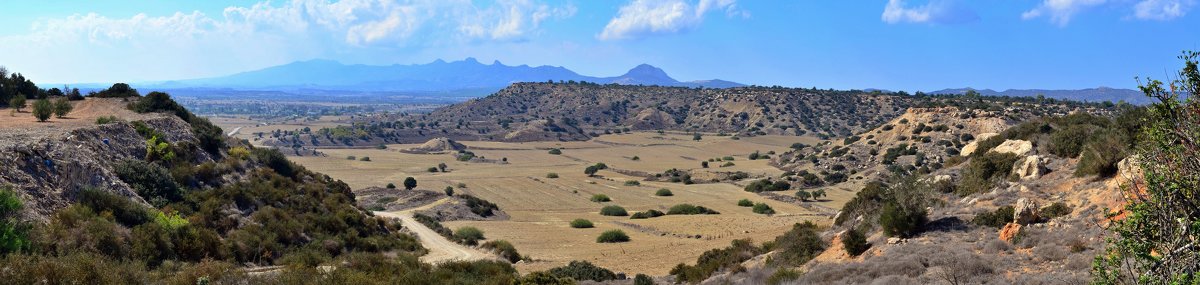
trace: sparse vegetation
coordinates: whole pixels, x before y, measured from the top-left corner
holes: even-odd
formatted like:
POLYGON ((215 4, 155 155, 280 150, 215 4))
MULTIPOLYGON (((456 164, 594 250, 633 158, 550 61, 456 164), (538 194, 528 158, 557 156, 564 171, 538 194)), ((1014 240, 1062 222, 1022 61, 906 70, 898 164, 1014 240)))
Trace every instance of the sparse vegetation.
POLYGON ((768 205, 764 203, 755 203, 752 208, 752 212, 759 214, 771 215, 775 214, 775 211, 768 205))
POLYGON ((575 219, 570 222, 570 226, 573 228, 590 228, 594 227, 593 223, 590 221, 585 219, 579 218, 581 219, 575 219))
POLYGON ((663 212, 656 210, 651 209, 643 212, 637 212, 632 215, 631 214, 631 219, 644 219, 658 217, 666 215, 663 212))
POLYGON ((562 153, 563 152, 559 149, 557 148, 553 148, 549 150, 548 153, 552 155, 561 155, 562 153))
POLYGON ((484 243, 480 245, 480 248, 496 253, 497 255, 511 263, 516 263, 522 259, 521 255, 512 244, 504 240, 496 240, 484 243))
POLYGON ((594 194, 590 199, 590 201, 599 203, 600 202, 609 202, 612 200, 607 195, 603 194, 594 194))
POLYGON ((630 240, 629 236, 622 231, 617 229, 614 229, 603 232, 597 237, 596 242, 599 243, 614 243, 629 242, 630 240))
POLYGON ((485 239, 483 231, 477 228, 467 226, 469 227, 462 227, 454 231, 453 236, 454 240, 457 242, 473 246, 478 244, 478 241, 485 239))
POLYGON ((673 194, 671 190, 670 189, 662 188, 655 192, 655 196, 673 196, 673 194))
POLYGON ((981 226, 985 226, 989 227, 998 228, 1002 227, 1006 224, 1013 221, 1014 213, 1014 207, 1010 206, 999 207, 995 212, 986 212, 978 214, 971 220, 971 223, 981 226))
POLYGON ((721 214, 716 211, 702 206, 698 206, 690 204, 678 204, 673 206, 668 210, 667 215, 691 215, 706 214, 704 215, 713 214, 721 214))
POLYGON ((628 214, 626 210, 622 207, 615 205, 609 205, 604 207, 600 210, 600 214, 606 216, 627 216, 628 214))
POLYGON ((545 177, 547 178, 554 179, 559 178, 559 175, 556 173, 547 173, 545 177))
POLYGON ((551 275, 570 278, 576 280, 589 280, 599 282, 617 279, 617 275, 611 271, 594 265, 586 261, 571 261, 567 265, 559 267, 553 268, 547 271, 551 275))
POLYGON ((744 207, 751 207, 755 204, 753 202, 748 199, 742 199, 737 202, 738 207, 739 206, 744 207))

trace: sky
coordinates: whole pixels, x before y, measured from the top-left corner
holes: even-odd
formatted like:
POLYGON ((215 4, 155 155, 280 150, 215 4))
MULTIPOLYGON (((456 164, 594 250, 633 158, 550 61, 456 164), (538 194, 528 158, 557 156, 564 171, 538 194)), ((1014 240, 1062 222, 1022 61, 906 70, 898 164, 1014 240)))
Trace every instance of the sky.
POLYGON ((677 80, 724 79, 748 84, 847 89, 932 90, 963 87, 1001 89, 1068 89, 1097 87, 1136 88, 1135 76, 1162 78, 1179 69, 1181 50, 1200 50, 1200 0, 757 0, 494 0, 319 0, 263 1, 7 0, 0 4, 0 64, 40 83, 85 83, 136 82, 214 77, 310 59, 327 59, 353 64, 416 64, 473 57, 485 63, 562 66, 588 76, 616 76, 643 62, 662 68, 677 80))

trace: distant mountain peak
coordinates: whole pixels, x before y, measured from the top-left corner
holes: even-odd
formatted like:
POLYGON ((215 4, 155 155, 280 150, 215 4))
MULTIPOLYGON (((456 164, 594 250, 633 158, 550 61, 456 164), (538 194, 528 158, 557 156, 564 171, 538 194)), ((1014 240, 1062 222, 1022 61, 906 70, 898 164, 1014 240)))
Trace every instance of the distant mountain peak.
POLYGON ((478 60, 473 57, 468 57, 463 60, 464 63, 476 64, 479 64, 478 60))

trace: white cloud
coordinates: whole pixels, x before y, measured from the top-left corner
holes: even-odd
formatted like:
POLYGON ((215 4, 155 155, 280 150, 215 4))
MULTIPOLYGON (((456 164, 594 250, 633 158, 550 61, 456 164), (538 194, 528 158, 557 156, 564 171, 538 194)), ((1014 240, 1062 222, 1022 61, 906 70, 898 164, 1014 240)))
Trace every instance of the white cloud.
POLYGON ((39 80, 145 80, 194 77, 198 74, 220 74, 317 57, 327 58, 352 53, 366 54, 372 51, 389 50, 409 50, 477 41, 508 42, 521 41, 538 33, 545 22, 574 16, 575 9, 572 5, 547 4, 537 0, 500 0, 494 3, 481 4, 468 0, 292 0, 287 2, 263 1, 247 6, 226 7, 218 16, 195 12, 158 16, 139 14, 126 18, 115 18, 93 13, 41 20, 32 24, 28 33, 0 36, 0 61, 15 70, 43 75, 39 80), (107 69, 111 71, 99 74, 96 70, 107 69), (137 67, 154 71, 134 71, 137 67))
POLYGON ((1138 19, 1147 20, 1156 20, 1163 21, 1178 18, 1184 16, 1195 3, 1195 0, 1142 0, 1134 5, 1134 17, 1138 19))
POLYGON ((597 37, 602 40, 634 39, 656 34, 666 34, 675 33, 696 27, 702 22, 704 17, 708 12, 723 10, 728 17, 748 17, 749 13, 736 7, 736 0, 701 0, 694 5, 684 0, 634 0, 628 4, 620 8, 618 14, 611 20, 597 37))
POLYGON ((971 22, 975 21, 979 19, 978 15, 972 10, 966 7, 957 1, 951 0, 932 0, 923 5, 907 8, 903 0, 889 0, 881 17, 883 21, 890 24, 903 23, 924 23, 951 24, 971 22))
POLYGON ((1068 24, 1074 15, 1088 8, 1104 4, 1107 0, 1044 0, 1039 6, 1023 13, 1022 18, 1026 20, 1042 17, 1048 17, 1052 23, 1064 26, 1068 24))

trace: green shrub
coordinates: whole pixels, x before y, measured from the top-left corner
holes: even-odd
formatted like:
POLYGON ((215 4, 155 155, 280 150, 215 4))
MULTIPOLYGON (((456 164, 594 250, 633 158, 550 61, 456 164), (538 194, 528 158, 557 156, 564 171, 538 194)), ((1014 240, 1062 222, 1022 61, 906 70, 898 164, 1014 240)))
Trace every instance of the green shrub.
POLYGON ((454 196, 454 188, 450 186, 448 186, 444 188, 444 192, 446 195, 446 196, 450 197, 454 196))
POLYGON ((7 186, 0 188, 0 256, 1 256, 27 249, 30 245, 28 234, 30 229, 28 225, 20 221, 18 216, 20 211, 23 207, 23 203, 13 190, 7 186))
POLYGON ((438 172, 439 169, 436 167, 429 167, 428 169, 427 167, 427 172, 434 173, 438 172))
POLYGON ((1015 154, 990 152, 983 155, 973 157, 963 172, 963 178, 956 190, 960 196, 964 196, 989 191, 998 182, 1008 177, 1012 169, 1014 164, 1019 158, 1015 154))
POLYGON ((791 185, 787 181, 781 180, 772 182, 770 179, 763 179, 751 183, 744 188, 745 191, 757 193, 767 191, 784 191, 790 189, 791 185))
POLYGON ((807 262, 822 252, 827 247, 824 241, 820 236, 817 226, 809 221, 802 223, 796 223, 790 231, 776 238, 774 243, 777 254, 775 261, 788 266, 798 266, 807 262))
POLYGON ((627 242, 631 240, 622 230, 614 229, 603 232, 597 237, 596 242, 599 243, 616 243, 627 242))
POLYGON ((120 121, 117 117, 113 116, 101 116, 96 119, 96 124, 101 124, 99 125, 107 124, 120 121))
POLYGON ((182 191, 172 178, 167 169, 158 164, 145 162, 140 160, 125 160, 118 163, 114 166, 114 171, 118 178, 129 185, 140 196, 157 207, 161 207, 170 202, 175 202, 183 199, 182 191))
POLYGON ((600 214, 606 216, 626 216, 628 215, 627 211, 623 208, 619 206, 613 205, 603 207, 600 211, 600 214))
POLYGON ((366 156, 362 156, 364 157, 360 157, 359 160, 360 161, 366 162, 370 162, 371 161, 370 157, 366 156))
POLYGON ((617 279, 617 275, 610 270, 596 266, 586 261, 571 261, 567 265, 550 269, 546 271, 552 275, 571 278, 575 280, 589 280, 599 282, 617 279))
POLYGON ((553 148, 549 150, 548 153, 552 155, 561 155, 562 153, 563 152, 559 149, 557 148, 553 148))
POLYGON ((393 183, 388 183, 386 186, 387 189, 395 189, 397 188, 395 184, 393 183))
POLYGON ((1014 213, 1014 207, 1010 206, 999 207, 995 212, 986 212, 978 214, 971 220, 972 223, 980 226, 984 226, 998 228, 1002 227, 1008 223, 1013 221, 1014 213))
POLYGON ((707 279, 714 273, 722 269, 729 268, 737 268, 743 262, 751 258, 767 252, 768 250, 762 247, 754 246, 749 239, 740 239, 732 241, 730 247, 709 250, 703 253, 697 260, 696 265, 688 265, 681 263, 674 267, 669 273, 676 277, 677 282, 695 284, 707 279))
POLYGON ((748 199, 742 199, 737 202, 738 207, 739 206, 744 207, 750 207, 754 205, 754 203, 748 199))
POLYGON ((775 214, 775 211, 768 205, 764 203, 757 203, 753 205, 752 211, 757 214, 761 214, 770 215, 775 214))
POLYGON ((673 194, 671 190, 664 188, 657 190, 655 193, 656 196, 673 196, 673 194))
POLYGON ((417 187, 417 181, 412 177, 407 177, 403 180, 402 184, 406 190, 411 190, 417 187))
POLYGON ((635 180, 628 180, 624 182, 624 186, 639 186, 641 185, 639 181, 635 180))
POLYGON ((1050 137, 1051 141, 1050 146, 1050 153, 1065 158, 1074 158, 1079 156, 1083 146, 1092 135, 1099 127, 1092 125, 1069 125, 1062 129, 1053 132, 1050 137))
POLYGON ((735 166, 735 163, 731 162, 725 162, 725 163, 720 165, 720 167, 730 167, 735 166))
POLYGON ((477 228, 468 226, 466 227, 462 227, 454 231, 453 237, 457 242, 472 246, 477 245, 479 240, 485 239, 483 232, 477 228))
POLYGON ((151 221, 153 215, 150 210, 124 197, 92 188, 85 188, 78 193, 78 202, 89 209, 98 212, 109 212, 117 222, 128 227, 132 227, 138 225, 151 221))
POLYGON ((798 279, 801 277, 801 273, 796 270, 788 268, 780 268, 770 275, 766 280, 766 285, 775 285, 782 284, 786 282, 798 279))
POLYGON ((895 202, 889 202, 884 205, 880 215, 879 222, 884 231, 885 235, 901 237, 910 237, 919 233, 921 229, 927 221, 927 214, 924 208, 912 207, 905 207, 895 202))
POLYGON ((572 220, 569 225, 573 228, 590 228, 594 227, 593 223, 590 221, 585 219, 579 218, 574 220, 572 220))
POLYGON ((631 217, 631 219, 644 219, 658 217, 665 215, 663 212, 656 210, 651 209, 644 212, 638 212, 634 213, 631 217))
POLYGON ((554 179, 559 178, 559 175, 556 173, 547 173, 545 177, 547 178, 554 179))
POLYGON ((453 232, 449 229, 444 226, 438 221, 434 218, 423 214, 418 213, 413 215, 413 219, 442 236, 453 239, 453 232))
POLYGON ((655 283, 652 278, 647 275, 639 273, 640 274, 636 274, 634 280, 633 284, 636 285, 655 285, 655 283))
POLYGON ((708 214, 720 214, 717 211, 700 206, 689 204, 678 204, 673 206, 668 210, 667 214, 672 215, 685 215, 708 214))
POLYGON ((577 284, 573 278, 558 276, 542 271, 536 271, 523 276, 517 284, 518 285, 573 285, 577 284))
POLYGON ((590 199, 590 201, 595 202, 610 202, 611 200, 607 195, 603 194, 594 194, 590 199))
POLYGON ((1128 138, 1123 134, 1116 131, 1112 131, 1107 130, 1097 132, 1090 141, 1083 146, 1081 152, 1081 156, 1074 174, 1075 176, 1079 177, 1091 175, 1096 175, 1100 177, 1111 177, 1117 174, 1118 170, 1118 163, 1127 157, 1130 151, 1128 143, 1128 138))
POLYGON ((865 235, 859 231, 854 229, 851 229, 846 231, 841 240, 843 247, 850 256, 857 256, 869 249, 871 245, 867 241, 865 235))
POLYGON ((493 252, 511 263, 515 263, 521 260, 522 257, 512 244, 503 240, 497 240, 484 243, 479 247, 493 252))
POLYGON ((499 210, 498 205, 486 200, 471 195, 461 194, 458 196, 466 201, 465 205, 470 208, 472 212, 482 217, 489 217, 494 215, 494 212, 499 210))
POLYGON ((1070 214, 1072 211, 1071 207, 1067 206, 1065 203, 1059 202, 1054 203, 1045 207, 1040 210, 1040 216, 1046 219, 1052 219, 1070 214))
POLYGON ((41 99, 35 101, 32 106, 32 113, 35 118, 40 122, 45 122, 51 117, 53 110, 52 104, 46 99, 41 99))
POLYGON ((252 153, 256 160, 270 168, 280 175, 291 178, 295 178, 297 174, 301 171, 301 168, 290 161, 281 153, 277 149, 257 148, 253 148, 252 153))

